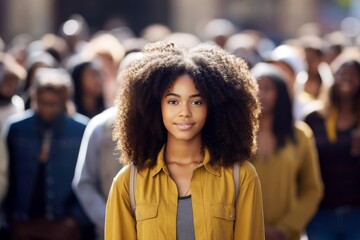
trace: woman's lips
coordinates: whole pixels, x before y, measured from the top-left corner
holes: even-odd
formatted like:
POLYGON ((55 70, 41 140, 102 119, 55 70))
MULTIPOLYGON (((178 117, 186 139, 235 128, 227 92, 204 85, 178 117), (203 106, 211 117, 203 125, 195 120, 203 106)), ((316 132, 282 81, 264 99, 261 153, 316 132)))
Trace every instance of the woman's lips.
POLYGON ((174 124, 178 129, 183 130, 187 130, 191 129, 194 125, 194 123, 174 123, 174 124))

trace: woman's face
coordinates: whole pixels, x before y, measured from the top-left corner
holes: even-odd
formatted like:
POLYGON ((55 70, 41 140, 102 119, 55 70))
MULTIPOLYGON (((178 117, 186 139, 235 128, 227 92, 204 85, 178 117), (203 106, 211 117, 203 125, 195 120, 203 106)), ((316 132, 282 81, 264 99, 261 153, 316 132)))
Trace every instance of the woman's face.
POLYGON ((208 108, 206 103, 195 86, 192 78, 188 75, 180 75, 174 82, 167 92, 166 91, 162 98, 161 105, 163 122, 168 132, 168 138, 172 137, 178 140, 189 141, 201 136, 201 132, 206 122, 208 108))
POLYGON ((262 115, 269 114, 273 113, 275 106, 277 98, 277 92, 276 87, 274 82, 271 78, 264 76, 265 77, 260 77, 262 78, 258 80, 259 90, 259 97, 262 109, 262 115))
POLYGON ((335 79, 335 86, 340 97, 347 98, 353 98, 358 91, 359 91, 360 85, 360 73, 353 66, 348 64, 343 64, 340 68, 334 75, 335 79))
POLYGON ((98 96, 102 94, 102 90, 103 78, 101 71, 95 67, 91 65, 88 65, 84 70, 82 77, 82 82, 81 82, 84 94, 85 93, 94 96, 98 96))

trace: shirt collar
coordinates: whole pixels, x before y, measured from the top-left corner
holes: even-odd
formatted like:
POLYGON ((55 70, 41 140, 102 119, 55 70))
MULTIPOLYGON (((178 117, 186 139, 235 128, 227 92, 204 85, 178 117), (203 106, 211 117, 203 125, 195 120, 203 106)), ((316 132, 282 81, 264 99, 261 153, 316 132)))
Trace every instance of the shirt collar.
MULTIPOLYGON (((161 149, 157 157, 157 162, 155 166, 150 170, 151 172, 151 176, 153 177, 157 175, 162 170, 167 174, 169 175, 168 169, 167 169, 164 156, 165 150, 165 144, 161 149)), ((211 160, 209 148, 205 147, 205 153, 204 160, 202 164, 200 164, 198 168, 203 167, 210 173, 215 175, 217 176, 221 176, 219 168, 219 166, 214 165, 210 164, 210 158, 211 160)))

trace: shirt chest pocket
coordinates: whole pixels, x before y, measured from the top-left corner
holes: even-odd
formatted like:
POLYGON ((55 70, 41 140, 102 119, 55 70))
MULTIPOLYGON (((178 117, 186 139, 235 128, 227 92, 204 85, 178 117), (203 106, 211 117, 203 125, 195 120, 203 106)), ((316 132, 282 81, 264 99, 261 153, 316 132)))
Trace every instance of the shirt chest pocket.
POLYGON ((135 215, 136 214, 137 237, 139 240, 144 239, 158 239, 158 226, 159 222, 158 215, 158 204, 139 204, 136 207, 135 215))
POLYGON ((212 234, 211 234, 214 238, 212 239, 233 239, 234 227, 236 215, 235 212, 235 207, 232 205, 225 204, 219 203, 221 204, 214 204, 211 206, 212 226, 212 234))

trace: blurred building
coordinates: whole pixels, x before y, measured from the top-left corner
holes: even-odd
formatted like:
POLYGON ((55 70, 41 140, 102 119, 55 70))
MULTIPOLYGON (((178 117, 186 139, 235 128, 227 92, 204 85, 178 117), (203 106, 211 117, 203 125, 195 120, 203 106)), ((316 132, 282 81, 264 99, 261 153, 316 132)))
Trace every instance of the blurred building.
POLYGON ((127 24, 137 32, 150 23, 161 23, 168 24, 174 31, 184 31, 196 33, 203 23, 212 18, 219 17, 230 19, 242 28, 256 28, 264 31, 279 38, 292 36, 302 24, 309 22, 316 21, 326 25, 330 28, 339 23, 339 20, 351 14, 360 15, 360 7, 359 0, 305 0, 301 1, 295 0, 130 0, 52 0, 0 0, 0 36, 8 40, 18 33, 29 33, 35 37, 39 37, 46 32, 56 32, 62 22, 66 20, 71 14, 76 13, 83 15, 91 27, 92 31, 105 28, 105 25, 127 24))

